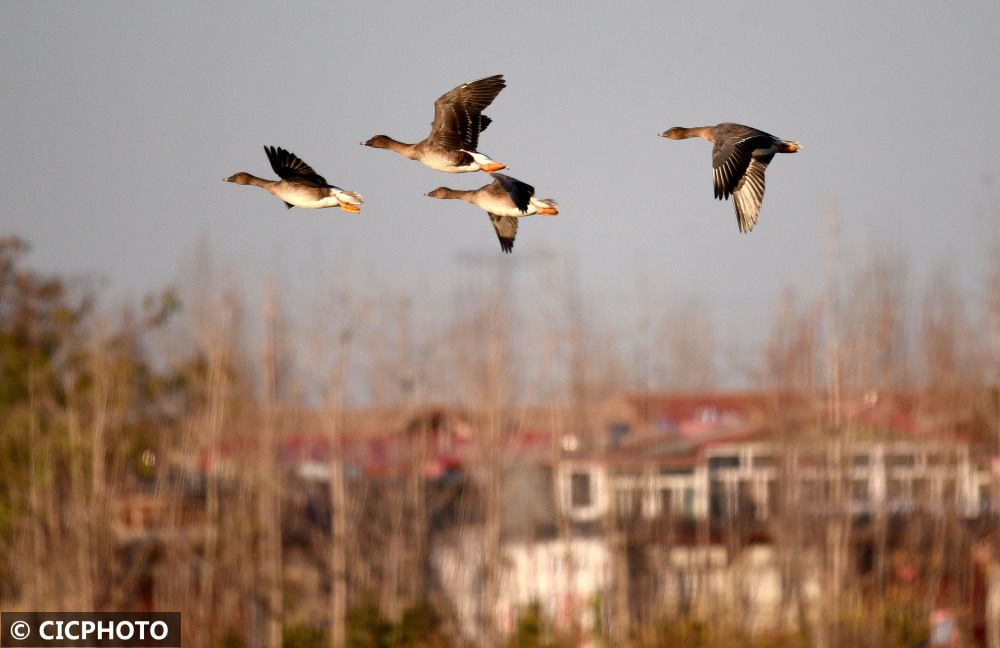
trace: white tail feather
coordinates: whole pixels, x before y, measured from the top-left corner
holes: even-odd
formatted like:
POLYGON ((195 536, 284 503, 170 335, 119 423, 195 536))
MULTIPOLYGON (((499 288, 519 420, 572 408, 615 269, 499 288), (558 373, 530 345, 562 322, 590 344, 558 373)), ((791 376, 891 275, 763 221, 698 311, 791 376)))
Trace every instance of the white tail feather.
POLYGON ((553 199, 537 199, 533 197, 531 199, 531 203, 535 208, 539 214, 546 215, 553 215, 558 213, 558 205, 553 199))
POLYGON ((337 197, 340 201, 359 206, 364 204, 363 198, 359 193, 351 191, 344 191, 342 190, 337 193, 337 197))

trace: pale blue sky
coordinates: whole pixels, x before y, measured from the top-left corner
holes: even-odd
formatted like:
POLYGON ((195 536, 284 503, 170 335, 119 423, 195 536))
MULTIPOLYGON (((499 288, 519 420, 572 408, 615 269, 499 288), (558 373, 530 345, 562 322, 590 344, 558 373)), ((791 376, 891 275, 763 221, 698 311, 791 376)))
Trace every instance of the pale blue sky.
MULTIPOLYGON (((202 239, 251 283, 276 270, 289 288, 315 292, 315 283, 347 263, 360 291, 412 293, 417 300, 449 291, 469 255, 512 265, 527 264, 543 250, 576 269, 586 297, 633 319, 636 306, 668 309, 671 298, 695 298, 711 311, 720 338, 769 324, 779 295, 788 285, 811 294, 826 280, 827 215, 839 209, 846 264, 890 246, 901 250, 918 285, 927 269, 947 260, 968 291, 981 290, 988 239, 996 234, 1000 96, 1000 5, 994 0, 952 3, 808 3, 767 0, 754 3, 664 2, 188 3, 0 3, 0 120, 5 151, 0 160, 0 229, 31 241, 30 265, 51 272, 106 276, 111 295, 140 295, 178 280, 202 239), (459 83, 498 72, 509 84, 486 112, 495 121, 480 139, 480 148, 562 207, 558 217, 525 219, 511 256, 502 255, 485 213, 467 204, 423 197, 433 187, 475 188, 489 180, 484 174, 442 174, 393 153, 358 146, 377 132, 414 142, 427 135, 435 98, 459 83), (706 125, 722 121, 743 122, 804 145, 801 154, 778 156, 768 169, 765 202, 753 233, 740 235, 731 203, 713 200, 709 143, 658 139, 657 133, 673 125, 706 125), (262 149, 266 143, 291 149, 334 184, 363 193, 366 203, 360 216, 334 210, 286 210, 279 200, 258 189, 220 181, 237 170, 273 177, 262 149), (651 283, 649 302, 634 289, 640 269, 651 283)), ((520 287, 524 302, 545 297, 520 287)))

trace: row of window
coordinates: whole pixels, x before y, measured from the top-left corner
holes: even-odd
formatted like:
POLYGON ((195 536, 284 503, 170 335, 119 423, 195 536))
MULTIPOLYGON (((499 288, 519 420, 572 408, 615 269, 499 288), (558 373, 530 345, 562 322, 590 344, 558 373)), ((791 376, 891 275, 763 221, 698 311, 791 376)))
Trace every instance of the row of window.
POLYGON ((856 444, 845 451, 841 470, 835 470, 829 455, 798 449, 779 456, 770 443, 734 445, 711 450, 701 465, 610 472, 598 463, 565 468, 560 479, 560 504, 570 517, 579 520, 595 520, 611 508, 622 516, 660 517, 749 516, 759 520, 778 514, 786 507, 803 506, 818 512, 842 507, 853 513, 932 511, 954 511, 967 516, 977 515, 990 507, 989 476, 971 466, 966 447, 935 443, 919 444, 908 443, 856 444))

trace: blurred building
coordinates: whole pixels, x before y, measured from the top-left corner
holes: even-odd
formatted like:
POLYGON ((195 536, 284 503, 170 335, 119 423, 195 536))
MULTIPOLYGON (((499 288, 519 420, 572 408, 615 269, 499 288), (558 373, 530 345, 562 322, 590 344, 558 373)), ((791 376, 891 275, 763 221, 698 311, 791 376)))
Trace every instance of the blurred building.
MULTIPOLYGON (((946 521, 967 530, 969 548, 988 533, 997 513, 989 436, 972 415, 928 403, 917 394, 881 395, 871 392, 844 401, 834 417, 826 401, 773 393, 752 392, 723 394, 625 394, 588 406, 585 418, 578 409, 553 406, 510 408, 490 430, 483 416, 455 407, 343 412, 339 446, 325 433, 319 417, 305 419, 294 431, 279 436, 275 456, 284 474, 282 520, 286 577, 293 573, 301 589, 300 600, 323 600, 323 561, 312 555, 329 539, 331 462, 339 460, 362 521, 385 533, 400 532, 422 550, 406 559, 421 561, 430 576, 424 582, 447 601, 462 633, 475 637, 489 621, 510 632, 521 609, 536 603, 563 631, 575 633, 584 644, 591 630, 673 614, 709 614, 722 605, 742 606, 748 626, 765 627, 786 622, 805 605, 816 615, 824 557, 812 548, 822 546, 830 520, 842 522, 853 554, 852 569, 886 579, 920 579, 920 571, 899 551, 892 566, 886 556, 904 543, 912 520, 946 521), (500 475, 501 577, 496 609, 482 609, 489 480, 500 475), (800 555, 788 556, 789 536, 795 536, 800 555)), ((256 437, 248 435, 204 449, 198 461, 167 461, 193 499, 208 480, 237 484, 256 437)), ((123 541, 154 537, 163 508, 143 497, 121 501, 116 527, 123 541)), ((372 583, 381 577, 385 535, 356 528, 356 567, 372 583)), ((193 530, 202 521, 191 515, 193 530)), ((311 614, 324 614, 322 603, 311 614)))

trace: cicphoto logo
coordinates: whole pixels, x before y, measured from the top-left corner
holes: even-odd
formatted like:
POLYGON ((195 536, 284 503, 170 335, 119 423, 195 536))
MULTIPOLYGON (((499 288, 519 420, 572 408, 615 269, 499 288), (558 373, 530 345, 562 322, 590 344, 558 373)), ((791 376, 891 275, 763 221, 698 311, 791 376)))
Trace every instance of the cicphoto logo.
POLYGON ((12 613, 2 612, 0 616, 0 642, 3 646, 42 647, 181 647, 180 612, 156 613, 108 613, 24 612, 12 613))

